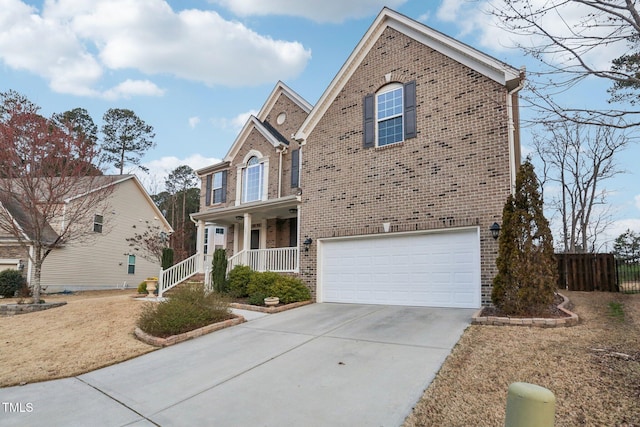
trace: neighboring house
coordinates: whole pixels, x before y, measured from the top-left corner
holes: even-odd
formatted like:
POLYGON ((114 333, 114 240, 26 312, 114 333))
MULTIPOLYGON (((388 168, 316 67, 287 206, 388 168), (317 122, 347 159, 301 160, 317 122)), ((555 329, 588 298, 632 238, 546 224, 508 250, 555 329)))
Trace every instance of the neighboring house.
POLYGON ((201 211, 192 215, 199 225, 199 257, 202 253, 203 229, 207 222, 223 225, 228 229, 227 247, 231 267, 241 262, 259 270, 284 271, 299 274, 319 302, 332 302, 450 307, 477 307, 489 303, 498 245, 489 228, 500 220, 504 203, 514 187, 520 154, 517 94, 525 78, 522 72, 405 16, 384 8, 313 108, 283 83, 278 83, 257 116, 248 121, 222 162, 197 171, 202 180, 201 211))
MULTIPOLYGON (((142 235, 149 225, 154 231, 156 226, 165 233, 170 235, 173 231, 135 175, 100 176, 111 192, 104 207, 96 206, 92 222, 77 225, 81 227, 89 227, 89 234, 81 240, 72 240, 52 250, 43 263, 41 281, 42 289, 49 293, 70 290, 111 289, 118 287, 134 288, 148 276, 157 276, 160 270, 160 263, 146 259, 141 253, 130 246, 126 239, 133 237, 136 232, 142 235)), ((34 269, 29 257, 29 247, 20 246, 14 237, 0 234, 0 269, 3 263, 14 264, 24 271, 29 280, 33 277, 34 269)), ((22 223, 24 215, 16 206, 6 203, 4 207, 18 223, 22 223)), ((57 235, 55 222, 46 231, 53 241, 57 235)), ((65 203, 73 203, 84 195, 80 194, 70 197, 65 203)))

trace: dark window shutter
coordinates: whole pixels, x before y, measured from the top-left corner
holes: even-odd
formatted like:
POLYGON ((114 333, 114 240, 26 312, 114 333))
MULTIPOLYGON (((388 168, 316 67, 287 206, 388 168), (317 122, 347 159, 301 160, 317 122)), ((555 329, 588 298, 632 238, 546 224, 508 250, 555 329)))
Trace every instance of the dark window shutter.
POLYGON ((299 150, 293 150, 291 153, 291 188, 295 188, 299 186, 299 150))
POLYGON ((227 185, 227 171, 225 170, 221 172, 222 174, 221 194, 221 203, 226 203, 227 185))
POLYGON ((211 175, 207 175, 206 180, 206 187, 205 192, 206 190, 205 197, 205 205, 211 205, 212 187, 212 179, 213 175, 209 174, 211 175))
POLYGON ((369 94, 364 97, 364 108, 363 115, 364 121, 363 128, 363 144, 364 148, 369 148, 374 147, 375 143, 375 108, 374 101, 375 99, 373 94, 369 94))
POLYGON ((416 115, 416 81, 412 81, 404 84, 404 119, 405 139, 415 138, 417 136, 416 115))

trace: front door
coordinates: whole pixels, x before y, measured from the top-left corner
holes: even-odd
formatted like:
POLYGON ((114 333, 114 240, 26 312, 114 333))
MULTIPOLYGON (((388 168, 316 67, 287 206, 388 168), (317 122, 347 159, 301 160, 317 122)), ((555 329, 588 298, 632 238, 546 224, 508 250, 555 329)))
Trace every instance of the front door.
POLYGON ((251 236, 250 249, 259 249, 260 247, 260 230, 258 229, 255 229, 251 230, 251 236))

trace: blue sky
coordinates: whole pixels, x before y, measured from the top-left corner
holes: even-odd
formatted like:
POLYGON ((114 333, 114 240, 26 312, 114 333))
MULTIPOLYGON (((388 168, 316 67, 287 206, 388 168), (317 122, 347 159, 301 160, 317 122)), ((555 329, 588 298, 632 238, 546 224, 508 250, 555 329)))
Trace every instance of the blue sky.
MULTIPOLYGON (((412 0, 120 0, 56 0, 38 1, 0 0, 0 91, 17 90, 41 107, 45 115, 81 107, 87 109, 98 125, 108 108, 129 108, 155 129, 157 147, 144 156, 143 163, 152 170, 152 175, 139 175, 151 193, 160 190, 167 172, 182 164, 187 164, 196 169, 215 162, 223 157, 249 115, 258 111, 278 80, 284 82, 312 104, 316 102, 381 9, 385 5, 514 66, 534 70, 540 66, 512 47, 512 36, 501 31, 483 10, 491 0, 450 0, 434 1, 412 0)), ((619 158, 619 165, 628 172, 607 184, 616 219, 609 233, 614 237, 629 227, 640 232, 640 143, 635 142, 619 158)), ((608 83, 588 81, 565 96, 575 106, 591 106, 605 103, 608 83)), ((615 58, 615 46, 604 54, 594 53, 594 58, 615 58)), ((522 142, 526 153, 530 137, 528 129, 524 129, 522 142)), ((521 110, 523 118, 531 118, 532 114, 526 107, 521 110)))

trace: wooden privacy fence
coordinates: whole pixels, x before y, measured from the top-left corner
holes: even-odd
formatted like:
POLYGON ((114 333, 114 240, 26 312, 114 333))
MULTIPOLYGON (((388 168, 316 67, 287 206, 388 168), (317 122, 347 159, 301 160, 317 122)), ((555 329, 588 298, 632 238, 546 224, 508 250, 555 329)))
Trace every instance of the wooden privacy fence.
POLYGON ((619 292, 616 273, 616 263, 613 254, 597 254, 589 253, 587 254, 556 254, 556 258, 558 263, 559 279, 558 285, 559 289, 566 289, 574 291, 594 291, 619 292))

